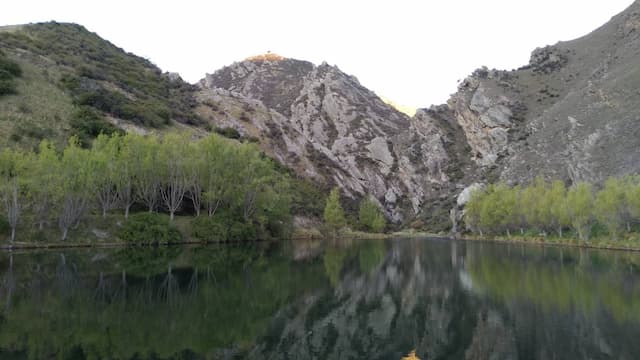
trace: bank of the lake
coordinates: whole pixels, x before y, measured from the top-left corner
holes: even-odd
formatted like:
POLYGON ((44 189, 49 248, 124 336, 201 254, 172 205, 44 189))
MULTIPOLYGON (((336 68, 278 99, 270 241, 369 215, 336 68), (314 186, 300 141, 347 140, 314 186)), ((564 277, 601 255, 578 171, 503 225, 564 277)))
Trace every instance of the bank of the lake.
POLYGON ((637 234, 632 234, 622 239, 617 240, 601 237, 583 241, 576 238, 563 238, 553 237, 513 235, 509 237, 504 235, 488 236, 476 236, 466 234, 457 238, 468 241, 486 242, 490 242, 510 244, 525 244, 543 246, 553 246, 597 249, 627 251, 640 252, 640 239, 637 234))

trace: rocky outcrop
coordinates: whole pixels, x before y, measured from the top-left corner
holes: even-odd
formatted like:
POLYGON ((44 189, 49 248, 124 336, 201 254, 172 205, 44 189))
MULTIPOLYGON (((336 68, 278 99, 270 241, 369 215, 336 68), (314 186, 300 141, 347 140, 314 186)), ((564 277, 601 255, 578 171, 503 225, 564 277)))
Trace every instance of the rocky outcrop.
POLYGON ((420 110, 411 118, 397 111, 361 85, 356 79, 325 63, 318 65, 273 55, 254 57, 221 69, 200 82, 199 103, 223 108, 209 112, 208 120, 216 126, 230 126, 259 140, 265 150, 298 173, 325 184, 340 186, 348 197, 356 199, 368 194, 374 195, 395 223, 420 218, 416 225, 438 230, 462 214, 456 198, 464 188, 475 182, 490 183, 502 180, 512 184, 528 182, 539 175, 572 183, 579 181, 598 182, 609 176, 640 172, 640 153, 637 110, 640 106, 640 68, 636 60, 640 54, 640 1, 636 1, 631 7, 594 32, 582 38, 534 50, 528 65, 513 71, 480 69, 460 83, 458 90, 445 105, 420 110))
POLYGON ((201 113, 215 126, 236 128, 240 133, 256 137, 267 152, 300 174, 326 184, 340 186, 346 195, 354 200, 370 194, 377 199, 393 221, 400 222, 420 212, 425 202, 440 195, 442 189, 451 186, 451 165, 450 144, 458 140, 440 128, 437 111, 426 110, 411 118, 389 106, 376 95, 362 86, 355 77, 345 74, 336 67, 324 63, 318 66, 302 61, 272 56, 253 58, 231 65, 209 75, 199 83, 201 89, 198 96, 201 104, 201 113))
POLYGON ((581 181, 599 182, 609 176, 640 172, 640 151, 637 122, 640 96, 636 89, 640 83, 640 68, 636 60, 640 52, 640 35, 636 32, 640 10, 640 2, 636 1, 631 7, 591 34, 576 40, 536 49, 532 54, 530 64, 515 71, 479 70, 462 82, 457 93, 452 96, 447 105, 464 131, 472 151, 472 158, 488 181, 502 180, 512 183, 528 182, 537 175, 564 180, 570 183, 581 181))

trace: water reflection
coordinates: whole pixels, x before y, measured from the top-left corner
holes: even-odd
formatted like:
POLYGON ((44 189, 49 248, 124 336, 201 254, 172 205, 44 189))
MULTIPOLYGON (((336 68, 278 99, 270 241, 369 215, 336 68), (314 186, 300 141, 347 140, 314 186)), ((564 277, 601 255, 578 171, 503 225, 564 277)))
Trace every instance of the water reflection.
POLYGON ((1 254, 0 261, 0 358, 25 359, 226 359, 237 358, 260 359, 414 359, 633 359, 640 351, 636 338, 640 333, 640 286, 638 282, 639 256, 634 254, 428 240, 405 239, 390 241, 310 241, 271 245, 232 247, 129 249, 1 254))

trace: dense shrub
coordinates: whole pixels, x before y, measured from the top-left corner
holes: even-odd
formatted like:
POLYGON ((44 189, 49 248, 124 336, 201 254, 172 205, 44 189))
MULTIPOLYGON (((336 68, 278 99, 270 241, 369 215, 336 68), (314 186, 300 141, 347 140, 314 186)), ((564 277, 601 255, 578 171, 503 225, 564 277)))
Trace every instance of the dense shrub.
POLYGON ((220 216, 214 216, 210 217, 206 216, 201 216, 193 219, 191 226, 192 236, 199 240, 211 242, 218 242, 227 241, 228 232, 227 229, 227 225, 220 216))
POLYGON ((240 139, 241 136, 239 132, 235 128, 227 127, 219 128, 221 127, 216 127, 214 130, 216 133, 227 138, 234 139, 240 139))
POLYGON ((249 241, 257 240, 257 231, 255 226, 251 223, 244 222, 238 218, 221 213, 211 217, 203 216, 195 218, 192 222, 192 236, 197 239, 210 242, 223 242, 230 241, 234 242, 249 241))
POLYGON ((99 112, 92 108, 85 106, 81 106, 76 111, 70 120, 70 125, 72 128, 72 135, 77 136, 80 142, 83 147, 89 147, 92 140, 101 134, 110 135, 117 134, 124 135, 125 132, 107 121, 99 112))
POLYGON ((138 213, 129 217, 118 233, 118 237, 126 242, 138 244, 153 244, 177 242, 181 240, 182 236, 180 232, 170 222, 168 216, 162 214, 150 213, 138 213))
POLYGON ((0 96, 4 95, 8 95, 17 93, 16 85, 13 79, 22 75, 22 71, 19 65, 5 57, 3 54, 0 54, 0 96))

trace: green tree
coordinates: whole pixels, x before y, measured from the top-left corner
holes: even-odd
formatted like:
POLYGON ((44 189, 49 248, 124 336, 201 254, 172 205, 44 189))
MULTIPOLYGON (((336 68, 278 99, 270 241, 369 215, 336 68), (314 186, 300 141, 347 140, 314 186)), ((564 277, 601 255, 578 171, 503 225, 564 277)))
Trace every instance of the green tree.
POLYGON ((115 208, 118 202, 118 189, 117 185, 121 177, 118 158, 119 154, 119 149, 121 141, 121 137, 116 135, 110 136, 101 133, 95 140, 90 151, 90 157, 92 164, 92 168, 96 197, 100 206, 103 218, 107 216, 107 212, 115 208))
POLYGON ((28 173, 26 177, 27 183, 27 193, 33 214, 38 225, 38 230, 43 230, 44 226, 49 220, 53 206, 56 204, 59 197, 60 175, 60 158, 51 142, 43 140, 39 146, 37 154, 32 154, 29 157, 28 173))
POLYGON ((567 227, 571 225, 571 221, 568 210, 567 203, 567 191, 564 182, 558 180, 551 183, 551 187, 548 193, 552 221, 558 232, 559 237, 562 237, 563 233, 563 228, 567 227))
POLYGON ((324 211, 324 220, 326 225, 334 232, 341 229, 346 225, 345 214, 340 202, 340 190, 336 186, 330 193, 327 199, 326 204, 324 211))
POLYGON ((175 216, 175 212, 179 209, 188 190, 189 186, 189 176, 187 164, 188 160, 187 156, 189 148, 189 139, 187 134, 169 134, 162 137, 159 155, 160 180, 161 184, 159 188, 162 201, 169 212, 171 221, 173 221, 175 216))
POLYGON ((593 212, 592 208, 593 204, 593 194, 592 185, 581 181, 569 189, 567 195, 567 209, 571 224, 578 234, 579 238, 582 240, 588 240, 589 234, 590 224, 593 212))
POLYGON ((142 202, 147 208, 150 213, 154 211, 158 204, 161 173, 161 166, 159 156, 161 145, 157 137, 154 136, 144 137, 136 135, 127 135, 130 139, 127 143, 132 155, 131 159, 132 163, 134 196, 136 200, 142 202))
POLYGON ((625 181, 626 216, 627 215, 626 221, 627 227, 627 231, 631 232, 631 223, 640 220, 640 176, 636 175, 637 176, 628 176, 625 181))
POLYGON ((622 180, 615 178, 610 178, 605 183, 604 187, 597 193, 594 206, 595 216, 599 222, 605 225, 613 238, 617 238, 624 225, 624 215, 626 208, 624 184, 622 180))
POLYGON ((485 189, 477 189, 471 193, 470 199, 465 206, 464 211, 464 220, 467 227, 473 231, 478 231, 482 237, 483 235, 483 230, 481 220, 483 206, 485 199, 487 193, 486 193, 485 189))
POLYGON ((534 182, 522 190, 520 204, 525 221, 528 225, 537 229, 542 232, 546 236, 547 229, 551 223, 551 200, 548 194, 548 187, 543 177, 538 176, 534 181, 534 182))
POLYGON ((21 153, 8 149, 6 149, 0 153, 0 196, 5 206, 6 216, 11 229, 11 242, 15 241, 16 230, 20 217, 22 209, 24 205, 22 200, 21 191, 22 186, 25 162, 25 156, 21 153))
POLYGON ((95 174, 89 152, 81 148, 79 141, 76 137, 72 137, 64 151, 62 157, 60 170, 61 178, 59 185, 59 192, 61 199, 58 212, 58 222, 62 232, 62 239, 66 241, 70 227, 78 224, 82 216, 89 207, 90 200, 95 190, 95 174))
POLYGON ((377 233, 382 231, 386 225, 386 221, 384 215, 375 200, 369 196, 367 196, 361 200, 359 210, 359 223, 361 227, 367 231, 369 231, 377 233))

